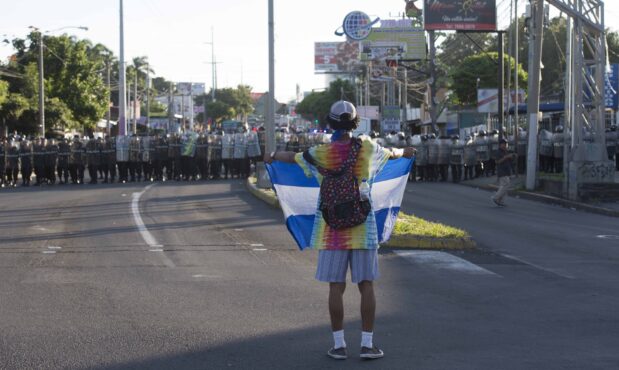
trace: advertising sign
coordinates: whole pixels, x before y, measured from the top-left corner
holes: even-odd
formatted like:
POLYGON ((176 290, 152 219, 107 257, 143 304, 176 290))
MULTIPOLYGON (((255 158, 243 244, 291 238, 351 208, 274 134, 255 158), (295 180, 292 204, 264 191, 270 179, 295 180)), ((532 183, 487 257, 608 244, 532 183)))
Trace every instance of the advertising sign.
POLYGON ((358 106, 357 109, 358 114, 360 117, 367 118, 371 120, 379 120, 380 113, 379 112, 379 106, 358 106))
MULTIPOLYGON (((498 113, 498 89, 478 89, 478 113, 498 113)), ((509 98, 507 89, 504 94, 504 106, 507 111, 509 109, 517 103, 522 104, 525 100, 525 90, 520 89, 517 94, 515 90, 511 90, 511 98, 509 98), (511 107, 507 105, 511 103, 511 107)))
POLYGON ((426 58, 426 40, 424 30, 410 27, 396 27, 382 28, 374 28, 369 36, 361 42, 361 61, 372 60, 422 60, 426 58))
POLYGON ((424 21, 426 30, 447 30, 480 31, 496 31, 497 27, 497 20, 496 0, 424 0, 424 21))
POLYGON ((350 42, 319 42, 315 43, 315 73, 347 73, 351 71, 359 58, 359 46, 358 42, 350 42))
POLYGON ((205 92, 205 85, 206 84, 202 83, 178 82, 180 83, 176 83, 176 87, 177 91, 180 95, 203 95, 205 92))
POLYGON ((619 97, 618 93, 619 87, 619 64, 610 64, 610 70, 606 73, 605 82, 604 95, 605 93, 605 107, 615 110, 619 110, 619 97))
POLYGON ((400 117, 401 112, 399 106, 387 106, 383 107, 381 127, 384 133, 394 131, 399 132, 401 129, 401 115, 400 117))

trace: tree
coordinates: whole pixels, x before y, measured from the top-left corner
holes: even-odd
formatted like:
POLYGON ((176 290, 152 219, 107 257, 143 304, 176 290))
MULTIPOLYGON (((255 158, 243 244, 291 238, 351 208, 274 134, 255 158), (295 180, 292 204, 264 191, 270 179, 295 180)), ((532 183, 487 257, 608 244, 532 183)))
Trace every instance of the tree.
MULTIPOLYGON (((498 88, 498 53, 487 53, 474 55, 467 57, 463 61, 452 73, 453 84, 452 88, 455 94, 456 99, 455 103, 463 105, 475 105, 477 101, 477 87, 482 88, 498 88)), ((507 73, 512 75, 515 71, 515 61, 510 57, 505 55, 505 78, 507 81, 507 73), (512 68, 510 71, 507 67, 510 58, 512 68)), ((518 70, 519 81, 521 86, 526 86, 527 78, 527 74, 521 67, 518 70)))
POLYGON ((315 120, 321 121, 323 126, 327 123, 323 121, 328 115, 331 105, 335 102, 342 99, 351 101, 355 101, 355 92, 354 87, 350 81, 338 79, 335 81, 331 82, 329 88, 321 92, 313 92, 309 95, 300 103, 296 106, 296 112, 308 120, 317 121, 315 120))

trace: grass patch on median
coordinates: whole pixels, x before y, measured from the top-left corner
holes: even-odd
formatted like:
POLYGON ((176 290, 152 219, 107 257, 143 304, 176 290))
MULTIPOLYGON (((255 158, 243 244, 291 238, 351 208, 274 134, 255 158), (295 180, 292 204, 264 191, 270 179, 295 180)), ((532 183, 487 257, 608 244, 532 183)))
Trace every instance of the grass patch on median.
POLYGON ((431 222, 399 211, 398 217, 393 232, 392 236, 414 236, 428 238, 457 239, 469 238, 470 236, 466 231, 453 227, 439 223, 431 222))

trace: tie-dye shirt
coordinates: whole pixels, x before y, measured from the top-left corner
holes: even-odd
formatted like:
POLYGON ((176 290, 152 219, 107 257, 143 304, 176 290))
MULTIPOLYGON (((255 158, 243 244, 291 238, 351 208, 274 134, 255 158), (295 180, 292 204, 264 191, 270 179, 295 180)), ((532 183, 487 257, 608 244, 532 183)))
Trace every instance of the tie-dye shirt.
MULTIPOLYGON (((341 250, 354 249, 378 249, 378 235, 374 211, 370 212, 365 223, 351 228, 340 230, 331 229, 324 220, 317 204, 314 225, 311 240, 311 248, 316 249, 341 250)), ((390 151, 373 142, 369 137, 363 137, 361 146, 353 172, 360 182, 365 178, 371 187, 375 178, 382 169, 391 155, 390 151)), ((308 151, 318 166, 331 170, 340 168, 342 164, 347 158, 351 149, 350 142, 338 142, 311 147, 308 151)), ((308 177, 315 177, 320 184, 323 178, 316 168, 303 158, 303 153, 298 153, 295 157, 296 162, 301 166, 308 177)))

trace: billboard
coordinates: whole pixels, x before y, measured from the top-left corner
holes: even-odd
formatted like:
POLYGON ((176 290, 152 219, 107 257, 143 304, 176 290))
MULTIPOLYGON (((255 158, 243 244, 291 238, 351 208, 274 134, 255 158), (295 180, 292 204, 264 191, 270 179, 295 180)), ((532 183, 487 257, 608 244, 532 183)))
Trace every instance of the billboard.
POLYGON ((497 27, 497 15, 496 0, 424 0, 424 22, 426 30, 451 30, 474 31, 496 31, 497 27))
POLYGON ((203 95, 205 92, 205 85, 206 84, 202 83, 178 82, 180 83, 176 83, 176 88, 178 93, 182 95, 203 95))
POLYGON ((619 106, 619 97, 618 93, 619 89, 619 64, 611 64, 608 70, 605 75, 605 86, 604 90, 605 102, 605 107, 615 110, 618 110, 619 106))
POLYGON ((346 41, 348 42, 319 42, 315 43, 315 73, 348 73, 353 69, 359 58, 359 46, 358 42, 346 41))
POLYGON ((426 40, 424 30, 410 27, 383 27, 379 28, 373 28, 371 34, 364 40, 360 42, 361 46, 361 61, 372 60, 422 60, 426 58, 426 40))
MULTIPOLYGON (((478 89, 478 113, 498 113, 498 89, 478 89)), ((516 104, 517 100, 519 104, 525 102, 525 91, 520 88, 517 95, 515 90, 511 90, 511 99, 508 95, 508 91, 505 89, 504 96, 504 108, 507 110, 516 104), (507 105, 511 103, 511 107, 507 105)))

